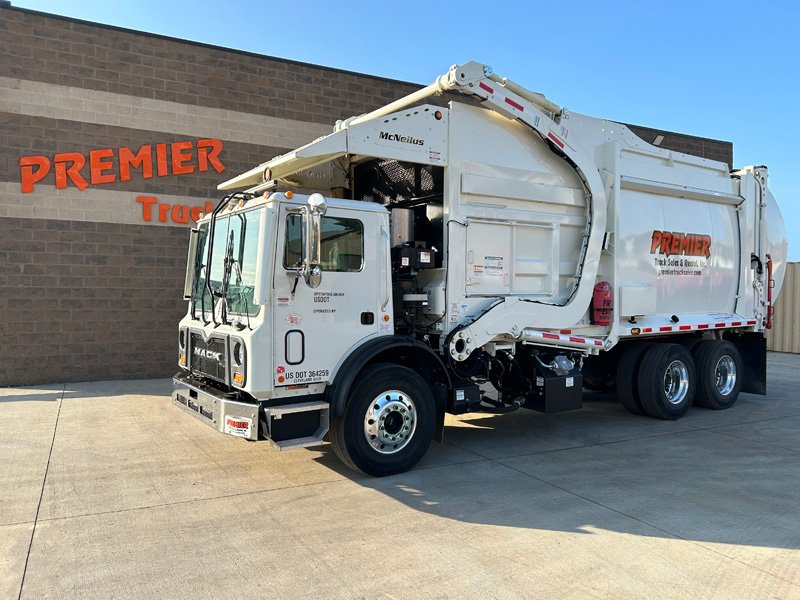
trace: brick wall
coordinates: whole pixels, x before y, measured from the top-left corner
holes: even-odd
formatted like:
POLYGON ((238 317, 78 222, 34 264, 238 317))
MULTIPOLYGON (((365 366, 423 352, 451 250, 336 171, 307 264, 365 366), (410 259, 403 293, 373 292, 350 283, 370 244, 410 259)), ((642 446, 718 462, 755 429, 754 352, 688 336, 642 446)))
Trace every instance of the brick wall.
POLYGON ((43 219, 3 219, 0 229, 0 270, 3 280, 0 308, 6 326, 0 351, 0 382, 8 384, 27 384, 105 379, 166 377, 176 370, 176 337, 171 335, 186 309, 182 296, 188 234, 184 227, 157 227, 43 219))
MULTIPOLYGON (((216 197, 216 183, 329 131, 335 120, 369 111, 417 89, 418 85, 93 24, 17 8, 0 8, 0 315, 0 386, 103 379, 167 377, 176 370, 175 326, 186 309, 182 294, 188 227, 158 222, 144 223, 136 195, 148 194, 170 203, 202 206, 206 199, 216 197), (51 176, 27 195, 20 192, 19 158, 23 156, 75 152, 189 140, 214 136, 223 141, 224 174, 213 171, 145 179, 135 170, 130 181, 83 189, 56 189, 51 176)), ((731 162, 732 146, 728 143, 631 126, 646 142, 665 134, 664 147, 731 162)))

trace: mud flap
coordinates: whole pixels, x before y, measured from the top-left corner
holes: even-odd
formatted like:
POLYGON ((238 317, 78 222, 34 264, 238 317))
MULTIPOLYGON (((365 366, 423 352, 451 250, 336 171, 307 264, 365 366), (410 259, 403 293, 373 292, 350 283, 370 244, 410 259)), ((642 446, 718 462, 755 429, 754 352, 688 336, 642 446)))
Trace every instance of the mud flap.
POLYGON ((766 337, 760 333, 746 333, 737 335, 725 336, 729 341, 735 344, 740 353, 744 367, 742 386, 741 391, 747 393, 766 395, 767 391, 767 360, 766 337))

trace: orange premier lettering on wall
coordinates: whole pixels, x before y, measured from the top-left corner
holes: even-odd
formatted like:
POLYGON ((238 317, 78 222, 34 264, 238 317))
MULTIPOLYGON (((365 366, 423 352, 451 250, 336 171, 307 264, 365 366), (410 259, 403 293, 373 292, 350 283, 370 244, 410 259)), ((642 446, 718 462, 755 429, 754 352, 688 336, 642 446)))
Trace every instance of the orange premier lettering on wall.
POLYGON ((132 170, 140 170, 143 178, 190 174, 196 171, 207 171, 210 165, 220 174, 225 168, 220 159, 222 141, 218 139, 200 139, 196 141, 183 141, 142 145, 136 153, 127 147, 92 150, 86 155, 76 152, 56 153, 51 160, 48 156, 27 156, 19 159, 22 193, 33 192, 35 184, 44 180, 52 171, 56 188, 63 189, 71 184, 81 190, 89 186, 108 184, 118 181, 130 181, 132 170))

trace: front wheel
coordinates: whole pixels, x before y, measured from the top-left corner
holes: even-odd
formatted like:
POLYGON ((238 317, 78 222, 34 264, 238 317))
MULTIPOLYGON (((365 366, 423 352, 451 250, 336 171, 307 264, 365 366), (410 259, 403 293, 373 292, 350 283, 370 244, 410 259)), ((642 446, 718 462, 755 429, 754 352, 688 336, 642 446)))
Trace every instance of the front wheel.
POLYGON ((436 419, 436 406, 430 387, 418 374, 408 368, 388 363, 379 363, 368 367, 361 373, 351 389, 343 415, 334 419, 331 425, 331 441, 335 452, 342 462, 369 475, 382 476, 404 472, 415 466, 428 450, 434 434, 436 419))

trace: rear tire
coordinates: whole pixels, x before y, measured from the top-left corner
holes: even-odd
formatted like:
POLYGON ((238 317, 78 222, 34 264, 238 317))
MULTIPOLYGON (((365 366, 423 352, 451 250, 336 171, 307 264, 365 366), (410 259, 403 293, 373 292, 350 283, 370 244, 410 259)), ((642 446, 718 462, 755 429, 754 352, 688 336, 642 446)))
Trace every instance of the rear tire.
POLYGON ((624 350, 620 358, 616 376, 616 388, 618 398, 623 406, 632 414, 643 415, 645 411, 639 398, 638 385, 638 375, 641 362, 646 351, 655 344, 651 342, 633 342, 624 350))
POLYGON ((642 359, 639 371, 638 382, 639 399, 645 411, 652 417, 670 420, 678 419, 688 411, 694 399, 696 384, 696 374, 694 362, 690 353, 683 345, 668 343, 656 343, 649 348, 642 359))
POLYGON ((430 387, 419 375, 410 369, 389 363, 378 363, 367 367, 360 373, 349 394, 343 415, 333 419, 330 431, 333 448, 338 457, 349 467, 373 476, 383 476, 404 472, 415 466, 428 450, 434 434, 436 419, 436 404, 430 387))
POLYGON ((706 340, 694 348, 693 354, 697 371, 698 384, 696 401, 698 405, 715 410, 724 410, 732 407, 736 402, 740 393, 742 384, 743 366, 740 354, 735 345, 728 341, 714 340, 706 340))

